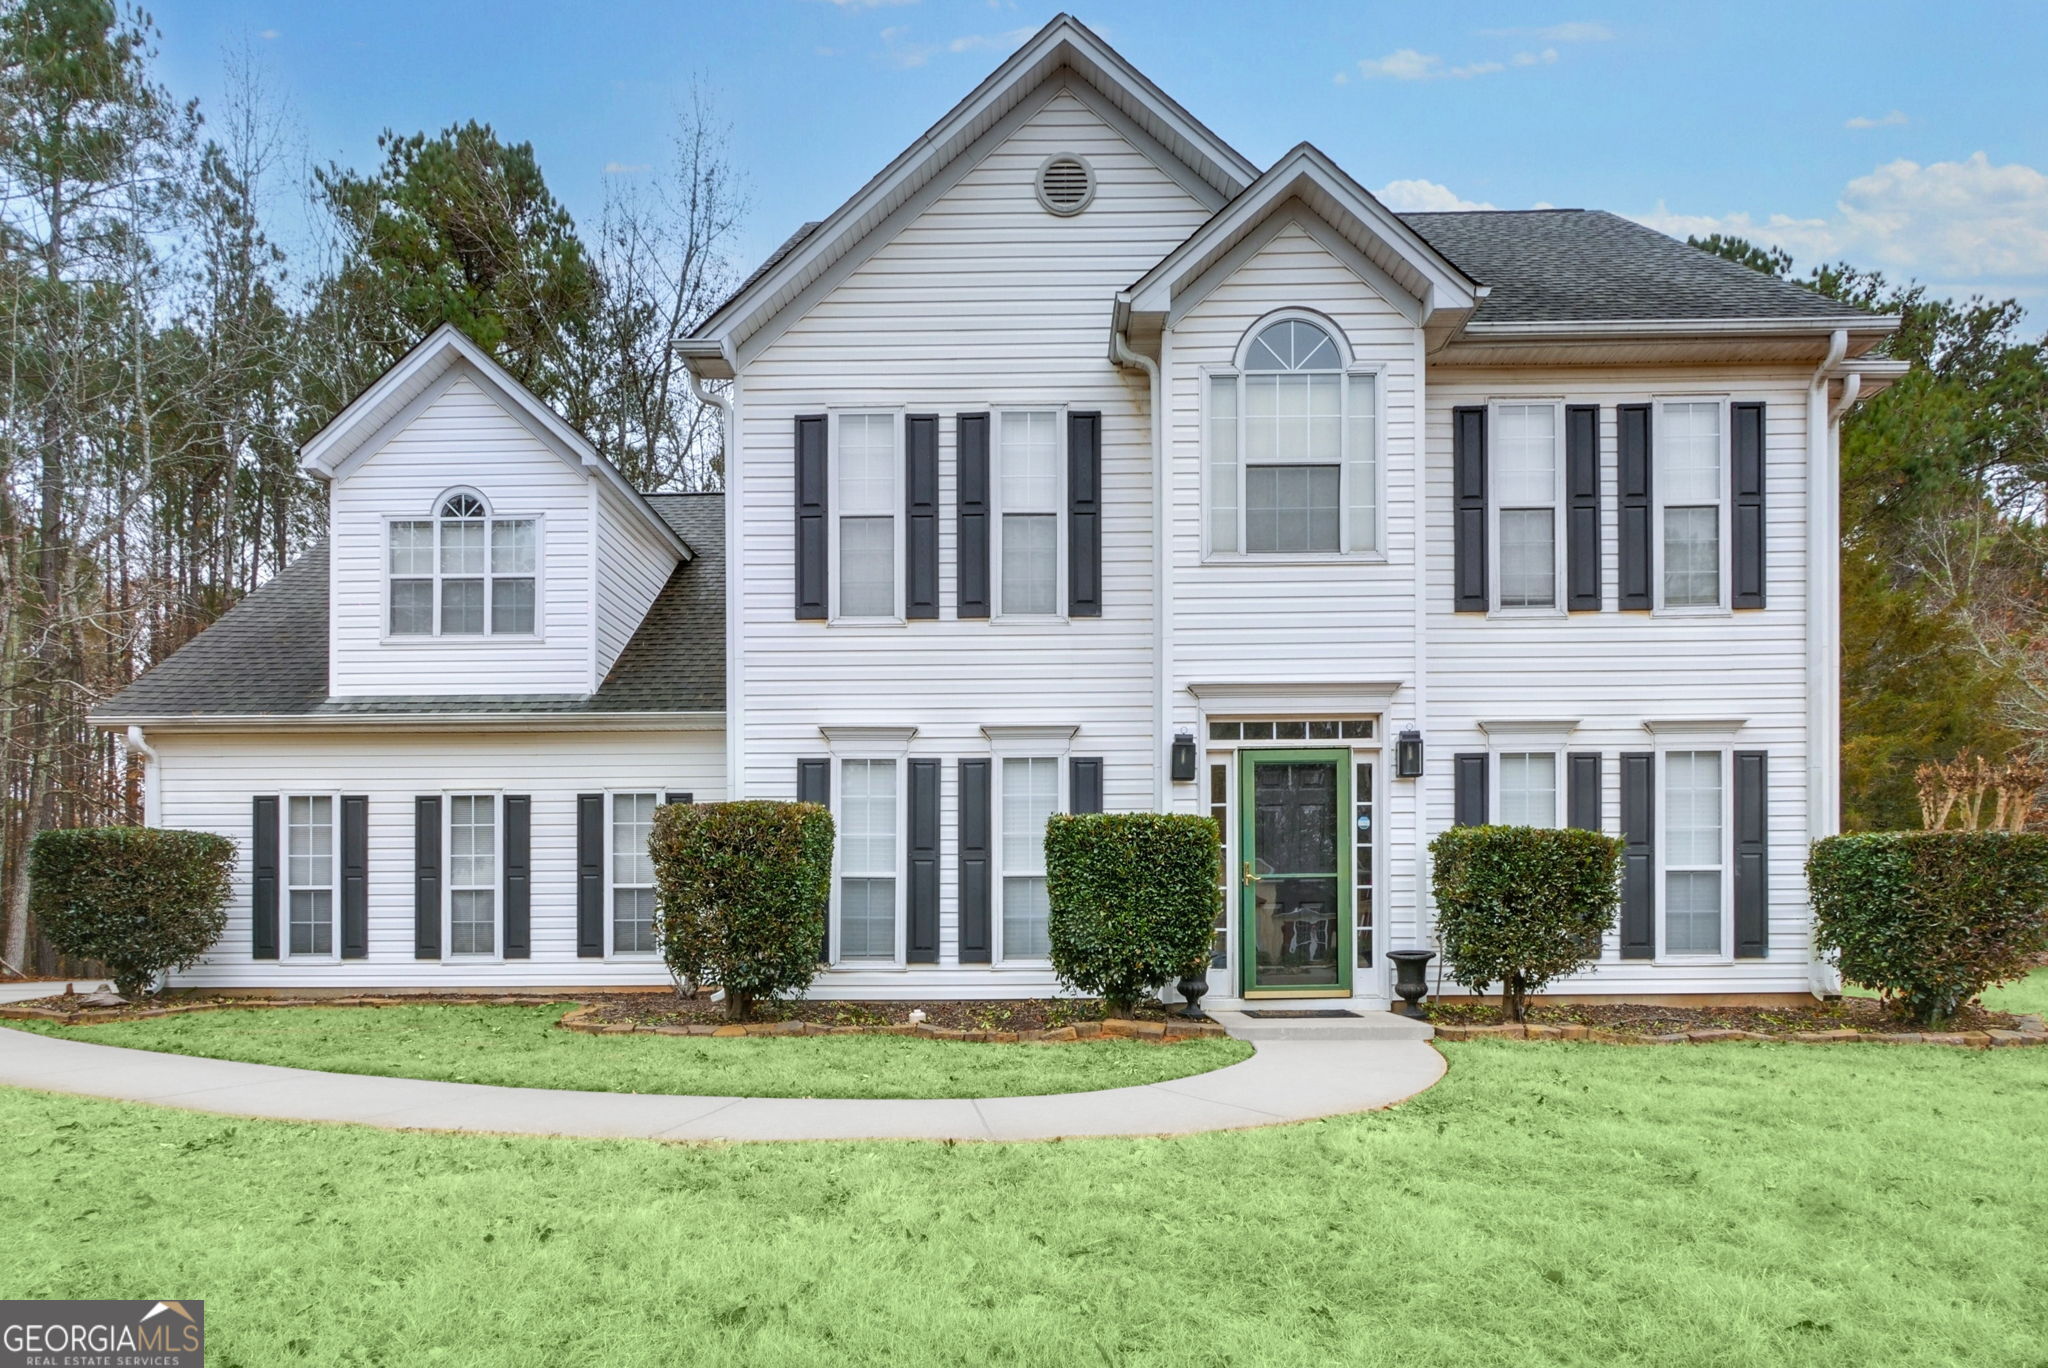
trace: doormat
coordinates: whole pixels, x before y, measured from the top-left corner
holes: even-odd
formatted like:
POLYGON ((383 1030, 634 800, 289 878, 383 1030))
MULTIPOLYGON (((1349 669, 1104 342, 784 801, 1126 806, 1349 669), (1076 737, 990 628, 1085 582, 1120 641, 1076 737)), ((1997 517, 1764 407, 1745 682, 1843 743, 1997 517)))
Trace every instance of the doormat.
POLYGON ((1307 1019, 1356 1018, 1358 1013, 1342 1009, 1283 1010, 1264 1009, 1248 1009, 1242 1014, 1248 1017, 1258 1019, 1307 1019))

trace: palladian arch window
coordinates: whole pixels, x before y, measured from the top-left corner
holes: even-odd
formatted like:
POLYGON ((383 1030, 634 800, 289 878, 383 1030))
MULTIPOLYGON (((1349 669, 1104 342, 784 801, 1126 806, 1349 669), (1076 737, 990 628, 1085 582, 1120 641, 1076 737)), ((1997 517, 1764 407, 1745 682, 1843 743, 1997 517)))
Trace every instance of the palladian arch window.
POLYGON ((1367 553, 1378 551, 1378 378, 1376 373, 1348 368, 1338 341, 1320 324, 1301 319, 1282 319, 1259 330, 1245 347, 1238 372, 1209 374, 1207 401, 1207 541, 1210 554, 1322 554, 1367 553))
POLYGON ((444 498, 432 519, 392 521, 389 532, 388 630, 392 636, 455 635, 532 635, 535 630, 538 535, 537 520, 494 518, 480 495, 460 490, 444 498))

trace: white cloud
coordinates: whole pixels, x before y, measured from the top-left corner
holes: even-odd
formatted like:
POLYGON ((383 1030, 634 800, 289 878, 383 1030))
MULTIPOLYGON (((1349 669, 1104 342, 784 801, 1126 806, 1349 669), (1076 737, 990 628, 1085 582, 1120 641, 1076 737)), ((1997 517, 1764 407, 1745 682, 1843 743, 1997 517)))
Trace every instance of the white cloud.
MULTIPOLYGON (((1560 60, 1560 52, 1554 45, 1515 52, 1505 59, 1481 59, 1459 64, 1450 63, 1438 54, 1426 54, 1414 48, 1401 48, 1382 57, 1363 59, 1356 64, 1358 72, 1365 77, 1409 82, 1442 79, 1468 79, 1495 74, 1514 68, 1526 68, 1552 65, 1560 60)), ((1558 36, 1563 32, 1589 26, 1564 25, 1542 30, 1489 30, 1494 36, 1532 36, 1552 42, 1569 42, 1577 39, 1558 36)), ((1336 79, 1336 84, 1348 84, 1349 73, 1342 73, 1336 79)), ((1600 36, 1612 36, 1601 29, 1600 36)))
POLYGON ((603 174, 631 174, 644 173, 651 170, 651 164, 629 164, 616 161, 608 161, 603 165, 603 174))
POLYGON ((273 28, 269 28, 259 32, 257 36, 261 39, 268 41, 278 39, 281 35, 280 30, 273 28))
POLYGON ((1392 180, 1375 192, 1377 197, 1390 208, 1398 212, 1428 212, 1484 210, 1497 208, 1491 203, 1465 200, 1444 185, 1423 179, 1392 180))
POLYGON ((1511 59, 1514 66, 1548 65, 1559 60, 1559 54, 1556 48, 1547 48, 1537 52, 1519 52, 1511 59))
POLYGON ((1981 289, 2031 279, 2033 291, 2048 288, 2048 174, 2023 164, 1995 165, 1981 151, 1962 161, 1921 164, 1902 159, 1885 164, 1845 185, 1831 214, 1804 218, 1777 213, 1760 219, 1746 212, 1716 215, 1673 212, 1662 202, 1637 220, 1677 236, 1730 233, 1784 248, 1807 265, 1834 259, 1960 287, 1976 281, 1981 289))
POLYGON ((1363 59, 1358 62, 1358 68, 1366 77, 1385 77, 1397 80, 1424 80, 1442 74, 1442 58, 1423 54, 1413 48, 1399 50, 1377 59, 1363 59))
POLYGON ((910 40, 912 26, 905 24, 884 28, 879 34, 885 49, 885 59, 893 66, 903 69, 922 67, 938 54, 960 54, 986 49, 1010 50, 1028 39, 1037 30, 1029 28, 1019 28, 996 33, 962 35, 943 42, 915 42, 910 40))
POLYGON ((1544 43, 1568 43, 1606 41, 1612 40, 1616 35, 1606 25, 1596 22, 1579 21, 1532 28, 1499 28, 1479 30, 1480 36, 1496 38, 1522 38, 1544 43))
POLYGON ((1907 116, 1900 110, 1894 109, 1879 117, 1873 117, 1860 115, 1852 117, 1845 121, 1844 127, 1853 130, 1860 130, 1884 127, 1893 127, 1906 125, 1909 121, 1907 116))

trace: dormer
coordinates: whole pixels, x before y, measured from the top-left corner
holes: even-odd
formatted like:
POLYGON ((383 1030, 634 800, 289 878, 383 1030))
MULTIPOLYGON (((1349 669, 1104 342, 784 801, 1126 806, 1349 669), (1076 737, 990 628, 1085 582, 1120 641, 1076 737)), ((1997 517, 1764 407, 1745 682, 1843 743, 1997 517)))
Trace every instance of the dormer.
POLYGON ((301 467, 329 485, 329 694, 334 697, 586 697, 593 694, 690 547, 586 440, 456 329, 443 325, 377 381, 302 450, 301 467))

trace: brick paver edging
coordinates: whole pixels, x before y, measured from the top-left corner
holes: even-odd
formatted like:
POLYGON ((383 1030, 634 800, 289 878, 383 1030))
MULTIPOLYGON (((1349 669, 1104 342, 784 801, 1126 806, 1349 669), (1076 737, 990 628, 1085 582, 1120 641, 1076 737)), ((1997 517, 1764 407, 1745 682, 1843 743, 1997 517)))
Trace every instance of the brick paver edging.
POLYGON ((1846 1029, 1778 1034, 1720 1028, 1650 1035, 1623 1032, 1577 1024, 1532 1024, 1475 1025, 1433 1024, 1438 1040, 1455 1041, 1487 1038, 1565 1040, 1624 1045, 1702 1044, 1729 1041, 1763 1041, 1807 1045, 1826 1045, 1864 1043, 1894 1045, 1938 1045, 1969 1048, 1986 1048, 2048 1045, 2048 1027, 2038 1015, 2019 1016, 2021 1030, 1991 1029, 1974 1031, 1877 1033, 1846 1029))

